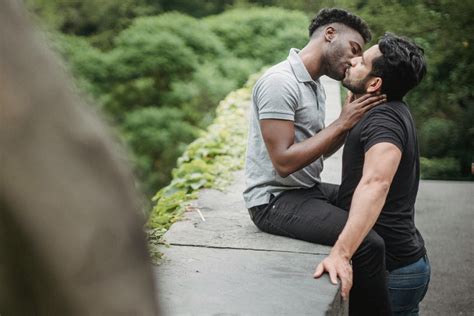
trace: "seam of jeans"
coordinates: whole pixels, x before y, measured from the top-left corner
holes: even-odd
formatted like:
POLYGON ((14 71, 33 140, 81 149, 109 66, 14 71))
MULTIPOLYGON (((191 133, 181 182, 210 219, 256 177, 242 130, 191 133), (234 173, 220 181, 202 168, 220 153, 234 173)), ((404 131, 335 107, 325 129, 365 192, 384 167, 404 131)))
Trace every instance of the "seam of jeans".
POLYGON ((398 274, 390 273, 390 276, 394 276, 397 279, 409 279, 416 276, 423 276, 430 275, 430 271, 428 270, 425 272, 416 273, 412 273, 398 274))
POLYGON ((404 291, 418 290, 418 289, 426 287, 427 283, 428 282, 426 282, 421 285, 416 287, 394 287, 389 286, 388 289, 391 290, 404 291))
POLYGON ((268 226, 272 226, 275 229, 280 231, 287 235, 289 237, 293 238, 297 238, 297 237, 278 226, 271 222, 267 220, 266 219, 266 223, 268 226))
MULTIPOLYGON (((286 234, 292 238, 293 238, 297 239, 298 237, 288 232, 284 229, 277 225, 265 218, 266 224, 270 225, 286 234)), ((296 215, 286 215, 288 214, 282 215, 278 215, 278 214, 275 216, 280 217, 289 218, 299 220, 301 219, 301 217, 296 215)), ((269 213, 271 210, 270 208, 269 213)))
MULTIPOLYGON (((272 222, 270 222, 266 217, 265 219, 265 223, 270 226, 271 226, 276 229, 279 230, 288 236, 292 238, 297 238, 296 236, 290 233, 284 229, 277 225, 272 222)), ((299 219, 299 217, 290 215, 290 217, 299 219)), ((277 217, 280 217, 280 215, 277 215, 277 217)), ((268 211, 271 212, 271 209, 268 211)), ((285 217, 285 215, 282 216, 285 217)), ((273 204, 273 206, 272 209, 274 206, 273 204)))

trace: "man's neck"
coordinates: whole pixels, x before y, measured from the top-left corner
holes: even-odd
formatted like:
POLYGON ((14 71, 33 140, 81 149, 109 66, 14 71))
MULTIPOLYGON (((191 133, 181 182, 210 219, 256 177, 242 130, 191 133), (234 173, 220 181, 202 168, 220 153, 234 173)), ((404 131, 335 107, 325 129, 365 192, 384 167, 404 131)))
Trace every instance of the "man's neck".
POLYGON ((325 74, 322 64, 322 55, 321 46, 316 43, 317 41, 313 40, 308 43, 299 53, 299 55, 306 69, 310 75, 313 80, 318 80, 321 76, 325 74))

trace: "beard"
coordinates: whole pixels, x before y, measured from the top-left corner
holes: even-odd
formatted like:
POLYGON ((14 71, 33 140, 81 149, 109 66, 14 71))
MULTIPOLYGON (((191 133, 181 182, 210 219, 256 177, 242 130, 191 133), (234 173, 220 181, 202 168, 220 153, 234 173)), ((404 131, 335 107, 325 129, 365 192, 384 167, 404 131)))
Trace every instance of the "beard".
POLYGON ((342 85, 352 92, 354 94, 362 94, 366 93, 366 85, 370 77, 368 76, 362 79, 352 79, 348 76, 345 76, 343 80, 342 81, 342 85))

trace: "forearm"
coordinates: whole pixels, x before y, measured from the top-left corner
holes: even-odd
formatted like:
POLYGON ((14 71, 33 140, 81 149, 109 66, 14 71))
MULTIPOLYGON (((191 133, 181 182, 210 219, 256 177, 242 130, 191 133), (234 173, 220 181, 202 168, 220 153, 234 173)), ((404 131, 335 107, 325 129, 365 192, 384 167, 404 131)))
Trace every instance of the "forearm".
POLYGON ((379 180, 366 180, 362 179, 354 193, 347 223, 339 236, 337 241, 332 250, 346 258, 350 259, 353 255, 375 223, 384 205, 388 193, 390 182, 379 180))
POLYGON ((348 127, 339 121, 335 121, 330 125, 313 136, 300 143, 295 143, 280 152, 273 162, 277 170, 281 176, 286 176, 294 172, 303 168, 322 156, 328 155, 333 151, 335 147, 339 148, 344 140, 348 127))
POLYGON ((345 142, 346 137, 348 132, 344 132, 346 133, 341 134, 335 142, 331 145, 329 149, 324 155, 324 159, 326 159, 330 157, 341 148, 341 147, 345 142))
POLYGON ((365 153, 362 177, 353 195, 348 219, 344 227, 328 257, 323 260, 318 266, 315 272, 315 277, 320 277, 324 271, 328 271, 333 282, 335 284, 338 276, 342 282, 342 296, 346 298, 352 286, 352 268, 349 261, 376 222, 385 203, 389 189, 401 159, 401 151, 397 146, 391 143, 381 142, 374 145, 365 153))
POLYGON ((285 177, 294 172, 303 168, 322 156, 330 154, 341 145, 341 139, 346 132, 356 124, 367 110, 384 101, 385 96, 378 96, 367 94, 360 98, 352 101, 344 106, 340 116, 333 123, 310 138, 300 143, 295 143, 294 123, 282 120, 262 119, 260 123, 263 137, 273 164, 276 170, 280 176, 285 177))

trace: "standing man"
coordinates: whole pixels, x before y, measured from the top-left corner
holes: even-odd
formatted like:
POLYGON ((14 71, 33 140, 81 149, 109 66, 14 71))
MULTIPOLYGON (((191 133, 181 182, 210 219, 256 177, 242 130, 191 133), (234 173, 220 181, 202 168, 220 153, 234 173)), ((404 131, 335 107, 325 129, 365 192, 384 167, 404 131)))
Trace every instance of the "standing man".
MULTIPOLYGON (((387 95, 388 102, 368 111, 349 133, 346 139, 343 155, 342 181, 338 194, 338 206, 344 209, 350 210, 348 220, 329 256, 317 267, 315 276, 319 277, 324 271, 328 271, 332 280, 341 279, 344 288, 350 287, 351 279, 351 258, 368 232, 372 229, 382 237, 385 243, 386 269, 390 272, 388 284, 394 315, 418 315, 418 305, 426 293, 430 277, 430 268, 422 236, 414 225, 414 208, 419 182, 419 153, 415 126, 408 107, 403 98, 407 92, 417 86, 427 71, 422 49, 408 39, 387 34, 361 56, 351 59, 352 66, 347 72, 342 84, 354 93, 356 98, 366 93, 382 92, 387 95)), ((353 265, 354 275, 358 273, 356 265, 353 265)), ((351 290, 351 300, 357 299, 351 290)))
MULTIPOLYGON (((288 59, 270 68, 257 82, 253 91, 253 109, 251 119, 246 164, 246 188, 244 198, 251 217, 257 227, 268 233, 286 236, 321 244, 334 245, 347 220, 348 212, 334 206, 337 196, 337 186, 321 183, 320 176, 323 166, 323 156, 327 157, 341 146, 347 133, 367 110, 385 101, 382 95, 368 94, 345 104, 339 118, 328 127, 324 128, 325 106, 325 95, 319 79, 323 74, 339 81, 343 79, 352 59, 361 55, 363 45, 372 38, 366 23, 358 17, 346 11, 337 9, 322 9, 313 20, 309 28, 310 42, 301 50, 291 49, 288 59)), ((374 231, 370 231, 352 258, 353 263, 358 272, 355 276, 352 293, 356 293, 357 299, 350 299, 350 310, 352 314, 368 315, 372 314, 387 315, 391 313, 385 274, 385 251, 383 239, 374 231)), ((343 296, 347 299, 350 283, 343 281, 343 296)), ((346 267, 348 274, 353 271, 346 267)), ((347 279, 353 280, 350 274, 347 279)))

